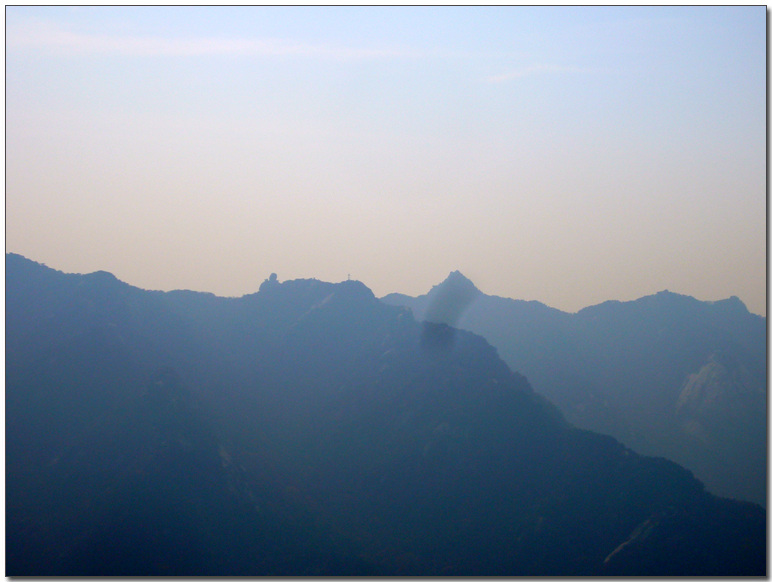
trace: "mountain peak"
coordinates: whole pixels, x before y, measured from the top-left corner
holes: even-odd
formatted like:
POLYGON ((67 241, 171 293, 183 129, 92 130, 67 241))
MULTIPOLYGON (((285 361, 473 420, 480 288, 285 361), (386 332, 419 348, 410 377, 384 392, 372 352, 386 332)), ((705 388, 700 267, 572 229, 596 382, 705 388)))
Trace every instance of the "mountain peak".
POLYGON ((738 297, 733 295, 729 298, 712 302, 712 304, 716 309, 728 314, 741 315, 745 315, 750 313, 744 303, 738 297))
POLYGON ((457 270, 450 273, 448 277, 441 283, 433 287, 429 293, 430 303, 425 314, 425 320, 436 323, 444 323, 454 327, 468 306, 483 293, 467 278, 457 270))
POLYGON ((450 285, 472 289, 477 292, 479 291, 471 280, 465 276, 458 270, 453 270, 448 276, 439 286, 446 286, 450 285))

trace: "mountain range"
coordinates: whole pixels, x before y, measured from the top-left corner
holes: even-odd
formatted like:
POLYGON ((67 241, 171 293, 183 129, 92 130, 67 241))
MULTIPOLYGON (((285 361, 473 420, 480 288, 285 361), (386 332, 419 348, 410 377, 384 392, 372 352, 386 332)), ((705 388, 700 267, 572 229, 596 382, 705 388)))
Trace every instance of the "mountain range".
POLYGON ((62 273, 14 254, 6 254, 6 575, 328 575, 764 575, 766 571, 766 512, 760 505, 713 496, 689 471, 669 460, 642 456, 611 437, 575 427, 519 373, 512 371, 483 337, 442 323, 418 322, 409 309, 385 304, 360 282, 327 283, 311 279, 279 282, 272 274, 256 293, 233 299, 189 291, 157 292, 135 288, 102 271, 85 275, 62 273))
POLYGON ((767 363, 766 318, 749 313, 738 297, 709 303, 666 291, 629 302, 610 301, 569 314, 535 301, 516 300, 483 294, 472 282, 457 271, 425 295, 414 298, 394 293, 381 299, 388 304, 410 307, 417 319, 449 324, 480 334, 492 344, 509 367, 525 375, 538 393, 545 395, 575 426, 610 435, 639 453, 670 458, 689 469, 716 494, 766 504, 767 446, 767 416, 766 411, 767 363))

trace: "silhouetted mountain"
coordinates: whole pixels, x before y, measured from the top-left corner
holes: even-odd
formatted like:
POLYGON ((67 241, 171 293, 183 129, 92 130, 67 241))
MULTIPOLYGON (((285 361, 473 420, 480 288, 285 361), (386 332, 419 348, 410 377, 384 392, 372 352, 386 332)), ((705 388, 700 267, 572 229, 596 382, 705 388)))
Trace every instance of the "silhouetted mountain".
MULTIPOLYGON (((692 470, 714 493, 766 504, 766 318, 751 314, 737 297, 709 303, 666 291, 631 302, 610 301, 570 314, 537 303, 478 294, 451 318, 456 326, 481 334, 494 345, 511 368, 526 375, 536 391, 548 397, 576 426, 611 435, 638 452, 670 458, 692 470)), ((456 272, 424 296, 413 298, 395 293, 382 299, 388 304, 409 306, 419 320, 450 322, 443 315, 457 290, 475 287, 456 272)))
POLYGON ((66 275, 14 255, 6 255, 7 575, 209 574, 230 575, 440 575, 765 574, 766 512, 756 505, 714 498, 689 472, 669 461, 640 456, 611 438, 571 427, 552 404, 533 391, 524 377, 512 372, 482 337, 441 324, 418 324, 408 309, 384 305, 361 282, 265 281, 256 294, 228 300, 201 293, 141 291, 104 274, 66 275))

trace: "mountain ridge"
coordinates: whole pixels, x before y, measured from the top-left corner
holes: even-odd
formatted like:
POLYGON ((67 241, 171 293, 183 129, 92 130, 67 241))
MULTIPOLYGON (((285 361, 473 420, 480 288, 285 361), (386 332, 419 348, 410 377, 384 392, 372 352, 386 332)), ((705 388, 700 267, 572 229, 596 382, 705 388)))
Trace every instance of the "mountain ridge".
POLYGON ((140 498, 142 511, 130 528, 161 536, 165 527, 181 536, 142 547, 141 561, 128 559, 140 537, 128 536, 121 552, 122 574, 171 573, 330 575, 561 575, 643 574, 660 571, 664 559, 667 574, 759 574, 765 571, 765 510, 716 498, 688 471, 669 461, 641 456, 610 437, 574 428, 520 373, 512 371, 483 337, 442 324, 419 323, 407 308, 383 304, 358 285, 305 281, 284 283, 238 299, 79 284, 85 279, 41 270, 33 279, 50 281, 44 288, 24 276, 31 269, 7 268, 7 310, 14 313, 7 328, 7 440, 8 574, 16 575, 46 572, 104 574, 116 550, 111 544, 90 545, 89 553, 73 551, 89 532, 113 531, 116 516, 74 508, 74 519, 56 519, 65 508, 55 502, 53 511, 41 511, 39 499, 83 498, 82 483, 123 483, 123 469, 99 459, 137 459, 140 451, 158 451, 142 466, 151 489, 110 489, 118 506, 140 498), (211 556, 181 553, 174 564, 155 563, 187 531, 200 515, 207 516, 201 535, 215 535, 211 556), (239 522, 238 512, 216 510, 231 505, 228 483, 252 494, 263 513, 239 522), (50 480, 45 477, 67 449, 79 451, 66 461, 68 480, 50 480), (240 550, 228 543, 228 531, 248 533, 255 542, 240 550), (623 545, 643 523, 648 534, 623 545), (75 537, 62 536, 53 523, 65 523, 75 537), (72 557, 65 569, 57 559, 63 549, 72 557), (125 438, 112 437, 115 425, 128 432, 125 438), (34 559, 24 559, 24 548, 35 547, 34 559), (199 465, 209 476, 197 486, 199 465), (146 429, 159 419, 166 430, 146 429), (160 380, 169 390, 150 391, 160 380), (227 461, 228 471, 213 468, 227 461))
MULTIPOLYGON (((569 314, 542 304, 479 294, 452 319, 455 326, 481 334, 493 344, 510 367, 526 375, 536 390, 551 399, 575 425, 612 435, 644 454, 667 456, 693 469, 711 488, 722 494, 766 503, 766 418, 762 413, 766 408, 766 318, 750 313, 736 296, 710 303, 666 290, 628 302, 610 300, 569 314), (726 374, 713 374, 710 392, 723 394, 708 411, 705 388, 698 390, 690 379, 704 369, 719 372, 714 360, 731 356, 740 368, 741 380, 733 380, 726 374), (706 435, 712 430, 728 443, 730 454, 709 449, 706 435), (744 416, 730 421, 718 401, 734 410, 740 405, 744 416), (683 406, 687 395, 703 394, 702 406, 683 406), (732 422, 736 425, 735 435, 731 435, 732 422)), ((423 296, 387 295, 381 299, 386 303, 410 307, 419 320, 444 320, 436 305, 442 283, 423 296)))

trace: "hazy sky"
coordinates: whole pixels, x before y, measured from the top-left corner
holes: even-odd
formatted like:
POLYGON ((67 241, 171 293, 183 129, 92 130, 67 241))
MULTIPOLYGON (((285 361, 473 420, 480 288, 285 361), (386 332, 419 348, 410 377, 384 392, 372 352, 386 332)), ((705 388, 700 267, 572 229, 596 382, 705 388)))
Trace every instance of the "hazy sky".
POLYGON ((154 8, 6 8, 6 249, 67 272, 109 271, 128 283, 148 289, 193 289, 235 296, 254 292, 273 270, 280 278, 360 279, 379 296, 395 291, 421 295, 457 268, 488 294, 539 301, 570 312, 609 299, 631 300, 665 289, 710 301, 738 295, 752 312, 766 314, 766 8, 758 7, 545 8, 498 7, 490 8, 154 8))

